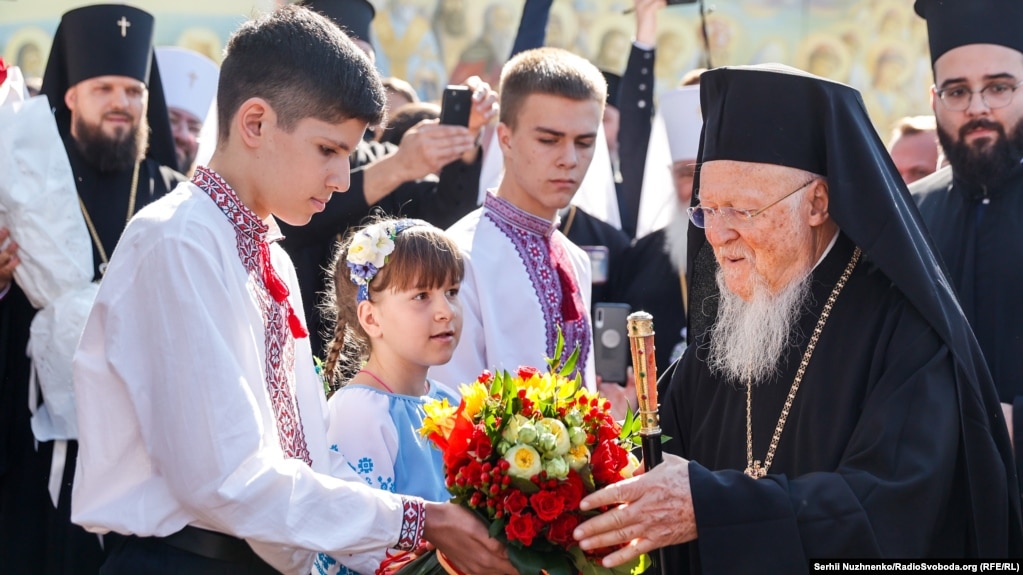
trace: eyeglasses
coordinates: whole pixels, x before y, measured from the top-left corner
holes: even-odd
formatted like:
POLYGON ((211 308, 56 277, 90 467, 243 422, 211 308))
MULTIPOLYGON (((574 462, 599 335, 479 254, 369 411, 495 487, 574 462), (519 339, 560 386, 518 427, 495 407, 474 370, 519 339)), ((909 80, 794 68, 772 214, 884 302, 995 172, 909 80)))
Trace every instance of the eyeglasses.
POLYGON ((952 111, 964 111, 969 108, 974 94, 980 94, 981 100, 989 109, 997 109, 1007 106, 1012 100, 1016 91, 1023 83, 1022 81, 1013 84, 1006 82, 996 82, 988 84, 978 91, 974 91, 965 86, 960 85, 947 88, 937 91, 937 96, 946 108, 952 111))
POLYGON ((707 228, 712 220, 717 220, 717 225, 735 229, 747 227, 752 224, 754 218, 819 179, 814 177, 769 204, 757 210, 746 210, 729 207, 715 208, 707 208, 699 205, 688 208, 687 212, 692 223, 699 228, 707 228))

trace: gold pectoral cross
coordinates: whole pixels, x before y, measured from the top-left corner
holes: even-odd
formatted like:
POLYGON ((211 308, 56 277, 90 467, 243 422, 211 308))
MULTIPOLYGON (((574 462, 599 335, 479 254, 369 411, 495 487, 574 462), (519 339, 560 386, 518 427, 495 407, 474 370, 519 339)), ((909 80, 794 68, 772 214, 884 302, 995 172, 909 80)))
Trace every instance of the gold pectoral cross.
POLYGON ((765 477, 767 472, 766 468, 763 467, 761 461, 757 460, 754 460, 753 465, 746 468, 744 472, 746 475, 754 479, 757 479, 765 477))

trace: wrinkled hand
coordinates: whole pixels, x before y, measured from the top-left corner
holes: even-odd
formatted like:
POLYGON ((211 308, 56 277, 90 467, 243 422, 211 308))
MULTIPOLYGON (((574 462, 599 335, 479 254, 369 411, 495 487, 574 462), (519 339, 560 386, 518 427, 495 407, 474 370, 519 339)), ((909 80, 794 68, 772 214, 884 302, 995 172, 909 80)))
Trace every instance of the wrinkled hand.
POLYGON ((583 523, 573 533, 584 550, 629 543, 606 557, 601 561, 605 567, 617 566, 660 547, 688 542, 697 538, 697 530, 690 486, 687 460, 666 453, 662 463, 644 474, 613 484, 586 497, 581 503, 580 509, 587 510, 608 506, 615 506, 605 512, 583 523))
POLYGON ((630 366, 627 370, 627 378, 626 385, 622 386, 616 383, 605 383, 599 375, 596 377, 597 385, 597 389, 600 394, 611 402, 612 410, 611 408, 612 415, 616 421, 621 421, 626 417, 627 409, 631 409, 635 413, 638 408, 638 404, 635 378, 633 369, 630 366))
POLYGON ((489 536, 486 526, 470 511, 458 505, 450 503, 427 503, 426 520, 424 535, 425 539, 436 547, 460 571, 474 575, 506 575, 518 572, 508 559, 506 550, 502 544, 489 536))
POLYGON ((469 130, 463 126, 441 125, 435 120, 423 120, 408 130, 404 135, 394 156, 396 160, 400 160, 398 165, 407 171, 404 180, 408 181, 420 179, 430 174, 438 174, 444 166, 459 158, 464 154, 475 150, 475 141, 469 130))
POLYGON ((17 254, 18 246, 16 242, 12 239, 8 242, 10 235, 8 228, 0 228, 0 246, 7 244, 0 252, 0 291, 7 289, 13 280, 14 270, 20 264, 20 259, 17 254))

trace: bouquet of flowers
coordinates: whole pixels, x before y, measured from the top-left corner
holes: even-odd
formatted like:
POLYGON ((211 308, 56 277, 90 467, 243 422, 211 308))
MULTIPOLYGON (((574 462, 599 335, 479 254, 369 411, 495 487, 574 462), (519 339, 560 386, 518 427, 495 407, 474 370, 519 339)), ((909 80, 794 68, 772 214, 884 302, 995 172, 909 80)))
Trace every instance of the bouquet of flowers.
MULTIPOLYGON (((533 367, 520 367, 515 374, 483 372, 473 383, 461 386, 462 399, 458 405, 450 405, 446 399, 429 403, 420 433, 431 440, 444 454, 446 484, 453 500, 475 511, 490 525, 490 535, 506 544, 510 560, 522 574, 576 575, 617 575, 643 572, 650 564, 646 556, 612 570, 601 566, 598 559, 614 549, 581 550, 571 533, 579 523, 601 511, 581 512, 578 504, 586 494, 631 476, 641 463, 629 452, 638 445, 639 420, 630 413, 621 426, 611 417, 609 402, 582 387, 580 376, 568 379, 578 360, 578 349, 558 368, 564 343, 559 340, 554 359, 548 359, 549 371, 543 374, 533 367)), ((445 559, 432 552, 402 567, 401 575, 443 573, 439 565, 445 559)))

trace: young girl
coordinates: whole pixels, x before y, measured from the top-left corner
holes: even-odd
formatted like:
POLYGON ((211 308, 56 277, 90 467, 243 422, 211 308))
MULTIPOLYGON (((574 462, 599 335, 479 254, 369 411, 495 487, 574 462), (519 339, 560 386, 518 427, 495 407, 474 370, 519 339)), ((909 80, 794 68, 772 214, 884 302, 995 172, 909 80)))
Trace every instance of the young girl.
MULTIPOLYGON (((336 315, 336 327, 323 369, 333 393, 328 401, 330 415, 327 443, 372 487, 435 501, 445 501, 450 497, 444 485, 442 454, 417 433, 425 415, 423 405, 431 399, 444 398, 457 405, 458 395, 427 377, 428 367, 449 361, 461 333, 462 318, 458 295, 464 267, 458 248, 442 231, 421 220, 383 219, 354 232, 338 247, 331 269, 334 301, 327 311, 336 315), (335 385, 342 370, 352 375, 342 387, 335 385)), ((341 573, 373 573, 386 555, 379 553, 333 558, 321 553, 313 573, 331 573, 338 567, 341 573), (346 565, 335 567, 338 559, 346 565)))

